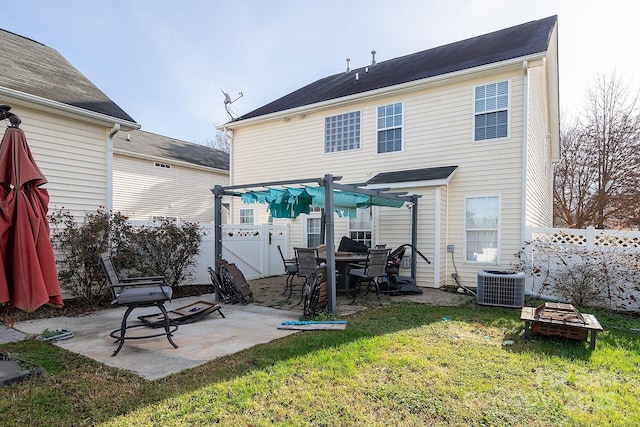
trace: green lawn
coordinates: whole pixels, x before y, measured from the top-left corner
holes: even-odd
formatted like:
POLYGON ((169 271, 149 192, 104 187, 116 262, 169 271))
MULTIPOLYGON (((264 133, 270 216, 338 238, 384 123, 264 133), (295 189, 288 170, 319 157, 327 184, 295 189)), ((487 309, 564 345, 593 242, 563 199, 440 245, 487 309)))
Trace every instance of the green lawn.
POLYGON ((523 342, 519 310, 475 306, 471 304, 458 307, 431 307, 422 305, 401 304, 367 310, 351 316, 346 330, 304 332, 256 347, 156 381, 146 381, 134 375, 108 367, 35 340, 0 347, 21 358, 45 366, 47 377, 0 389, 0 424, 21 426, 54 425, 173 426, 223 425, 232 426, 475 426, 574 426, 640 425, 640 335, 629 330, 640 327, 640 320, 603 312, 593 312, 606 330, 598 336, 596 351, 589 351, 587 343, 534 336, 532 341, 523 342), (504 345, 505 340, 514 340, 514 345, 504 345))

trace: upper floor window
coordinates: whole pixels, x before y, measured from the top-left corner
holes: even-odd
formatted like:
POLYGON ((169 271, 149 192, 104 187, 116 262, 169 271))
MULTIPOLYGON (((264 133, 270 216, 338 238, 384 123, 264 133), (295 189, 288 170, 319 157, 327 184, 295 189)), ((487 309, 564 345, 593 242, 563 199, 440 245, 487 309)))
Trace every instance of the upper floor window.
POLYGON ((378 107, 377 112, 378 117, 377 122, 378 135, 377 140, 377 152, 381 153, 401 151, 402 147, 402 103, 396 103, 378 107))
POLYGON ((254 224, 254 210, 252 209, 242 208, 244 209, 240 209, 240 224, 254 224))
POLYGON ((325 118, 325 143, 324 152, 327 153, 350 150, 360 149, 360 140, 361 116, 360 111, 356 111, 325 118))
POLYGON ((475 116, 474 137, 475 141, 507 137, 508 123, 509 86, 508 80, 476 87, 474 94, 474 112, 475 116))
POLYGON ((470 197, 466 198, 465 217, 465 248, 466 252, 465 257, 466 261, 488 262, 497 263, 498 250, 499 204, 499 196, 488 196, 486 197, 470 197))

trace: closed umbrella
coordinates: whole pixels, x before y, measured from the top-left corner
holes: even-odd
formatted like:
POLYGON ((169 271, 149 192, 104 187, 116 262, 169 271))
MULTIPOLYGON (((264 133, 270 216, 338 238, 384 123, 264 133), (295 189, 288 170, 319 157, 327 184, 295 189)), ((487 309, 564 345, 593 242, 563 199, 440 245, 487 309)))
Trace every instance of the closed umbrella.
POLYGON ((61 307, 63 303, 61 295, 47 217, 49 197, 47 190, 39 187, 48 182, 33 159, 23 131, 16 127, 10 127, 6 130, 0 146, 0 304, 9 304, 26 312, 31 312, 45 304, 61 307))

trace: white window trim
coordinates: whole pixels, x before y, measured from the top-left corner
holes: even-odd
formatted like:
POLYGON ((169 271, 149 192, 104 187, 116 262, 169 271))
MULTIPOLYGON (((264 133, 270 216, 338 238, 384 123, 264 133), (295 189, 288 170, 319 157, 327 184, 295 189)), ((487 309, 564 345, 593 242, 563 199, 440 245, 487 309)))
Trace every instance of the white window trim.
POLYGON ((239 224, 246 225, 255 225, 256 221, 256 213, 254 208, 240 208, 239 213, 239 221, 238 219, 239 224), (253 222, 249 224, 250 223, 242 223, 242 212, 243 210, 250 211, 252 211, 252 214, 253 222))
POLYGON ((375 232, 376 228, 375 228, 378 216, 377 214, 378 212, 377 206, 370 208, 363 208, 363 212, 365 209, 369 215, 369 209, 372 209, 371 214, 373 217, 371 221, 370 220, 371 227, 369 230, 359 229, 352 230, 351 226, 350 221, 347 221, 347 232, 350 238, 352 231, 359 232, 371 232, 370 246, 373 247, 377 244, 376 239, 376 234, 375 232))
POLYGON ((375 149, 376 155, 380 155, 383 156, 389 154, 391 155, 404 152, 406 140, 405 139, 405 124, 406 110, 404 100, 399 102, 394 102, 382 104, 375 107, 375 149), (402 105, 402 122, 400 126, 401 132, 401 149, 397 151, 378 152, 378 132, 381 130, 393 129, 396 127, 379 129, 377 124, 378 120, 378 107, 389 105, 399 104, 398 103, 402 105))
MULTIPOLYGON (((321 216, 321 212, 312 212, 309 214, 304 214, 302 215, 303 219, 302 236, 302 243, 304 247, 307 247, 308 243, 308 228, 309 220, 312 219, 320 219, 321 221, 322 214, 321 216)), ((321 239, 322 241, 322 237, 321 235, 321 239)))
POLYGON ((473 86, 471 92, 471 141, 475 144, 484 144, 488 143, 508 140, 511 138, 512 118, 512 84, 510 79, 499 79, 501 80, 487 82, 473 86), (502 137, 489 139, 479 140, 475 140, 475 120, 476 116, 475 107, 475 94, 476 88, 490 84, 503 82, 506 81, 508 86, 507 118, 507 133, 506 137, 502 137))
POLYGON ((322 151, 324 155, 334 155, 344 153, 354 152, 361 151, 363 147, 363 139, 364 141, 363 133, 364 113, 362 109, 356 109, 338 113, 332 114, 325 116, 322 121, 322 151), (326 151, 326 136, 325 134, 326 118, 352 113, 354 112, 360 112, 360 136, 359 147, 354 149, 334 151, 326 151))
POLYGON ((494 266, 501 264, 501 245, 502 241, 501 237, 502 209, 502 204, 501 202, 502 198, 500 194, 475 194, 473 195, 468 195, 464 196, 464 201, 462 221, 463 227, 463 251, 462 255, 464 263, 475 265, 481 264, 494 266), (467 232, 466 221, 467 201, 471 198, 482 198, 484 197, 497 197, 498 201, 498 212, 497 235, 497 242, 496 246, 497 250, 496 262, 467 260, 467 232))

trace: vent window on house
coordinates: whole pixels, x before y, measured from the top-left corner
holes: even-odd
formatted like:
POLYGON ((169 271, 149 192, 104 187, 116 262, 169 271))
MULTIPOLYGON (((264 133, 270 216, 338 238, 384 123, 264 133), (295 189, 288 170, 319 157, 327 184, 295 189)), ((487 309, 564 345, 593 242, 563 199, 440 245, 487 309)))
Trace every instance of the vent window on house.
POLYGON ((172 165, 163 163, 158 162, 154 162, 154 166, 157 167, 161 168, 170 169, 172 165))
POLYGON ((361 116, 360 111, 356 111, 325 118, 325 125, 324 152, 327 153, 351 150, 360 149, 360 132, 361 116))
POLYGON ((402 147, 402 103, 396 103, 378 107, 377 112, 378 117, 377 122, 378 135, 377 140, 377 149, 378 153, 383 153, 401 151, 402 147))
POLYGON ((178 218, 174 216, 165 216, 153 215, 151 218, 152 222, 161 222, 165 220, 170 221, 174 221, 174 222, 178 220, 178 218))
POLYGON ((477 141, 507 137, 508 131, 509 81, 500 82, 476 87, 474 94, 474 111, 475 115, 474 134, 474 140, 477 141))

